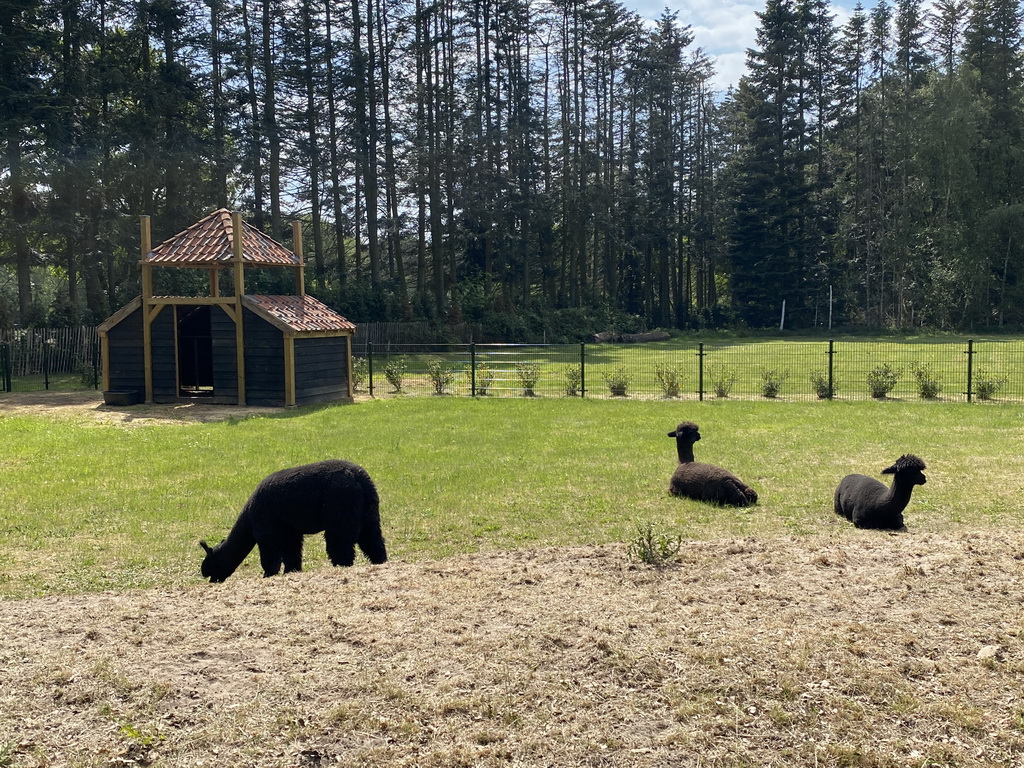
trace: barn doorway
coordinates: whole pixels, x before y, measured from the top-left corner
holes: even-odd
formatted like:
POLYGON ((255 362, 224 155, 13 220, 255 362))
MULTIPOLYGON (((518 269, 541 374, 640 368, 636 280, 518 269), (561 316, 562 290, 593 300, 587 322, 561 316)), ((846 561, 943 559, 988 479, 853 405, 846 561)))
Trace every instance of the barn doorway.
POLYGON ((210 305, 200 305, 198 306, 177 306, 178 377, 180 397, 214 397, 213 359, 210 305))

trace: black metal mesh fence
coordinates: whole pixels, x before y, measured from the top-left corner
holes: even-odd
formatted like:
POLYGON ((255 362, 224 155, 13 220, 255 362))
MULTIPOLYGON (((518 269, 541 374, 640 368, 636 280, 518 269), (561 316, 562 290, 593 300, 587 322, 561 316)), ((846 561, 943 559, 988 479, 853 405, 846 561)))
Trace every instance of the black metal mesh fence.
MULTIPOLYGON (((440 394, 495 397, 595 397, 709 399, 721 398, 802 400, 879 398, 933 401, 1024 401, 1024 339, 939 339, 919 341, 750 341, 716 342, 676 341, 645 344, 591 343, 587 344, 375 343, 369 340, 353 344, 356 390, 376 396, 400 394, 440 394)), ((0 391, 48 388, 53 375, 73 376, 79 386, 98 386, 99 347, 93 328, 26 330, 0 339, 0 391)))
POLYGON ((803 400, 826 399, 883 399, 942 401, 993 400, 1024 401, 1024 340, 947 341, 928 342, 844 341, 793 341, 702 343, 526 345, 478 344, 390 344, 380 349, 371 343, 355 347, 358 390, 377 396, 400 394, 442 394, 476 396, 561 396, 704 399, 725 398, 803 400))

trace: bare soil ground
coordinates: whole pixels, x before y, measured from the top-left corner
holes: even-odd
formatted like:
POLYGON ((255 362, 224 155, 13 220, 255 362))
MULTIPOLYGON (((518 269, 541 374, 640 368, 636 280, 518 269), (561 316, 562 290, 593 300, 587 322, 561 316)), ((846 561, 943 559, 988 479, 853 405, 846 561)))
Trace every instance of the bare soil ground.
POLYGON ((23 414, 46 415, 56 418, 77 418, 92 419, 102 423, 133 425, 162 422, 201 422, 220 421, 260 414, 271 415, 285 412, 280 408, 220 405, 197 403, 184 403, 175 405, 157 404, 140 404, 124 407, 105 406, 101 392, 88 390, 65 392, 43 391, 0 393, 0 416, 7 414, 23 414))
POLYGON ((193 584, 179 589, 0 602, 0 762, 3 766, 248 766, 294 768, 321 766, 1024 766, 1024 615, 1021 535, 875 534, 839 529, 829 537, 684 543, 679 564, 659 570, 630 562, 623 545, 481 554, 436 562, 316 570, 269 579, 235 578, 222 585, 193 584))

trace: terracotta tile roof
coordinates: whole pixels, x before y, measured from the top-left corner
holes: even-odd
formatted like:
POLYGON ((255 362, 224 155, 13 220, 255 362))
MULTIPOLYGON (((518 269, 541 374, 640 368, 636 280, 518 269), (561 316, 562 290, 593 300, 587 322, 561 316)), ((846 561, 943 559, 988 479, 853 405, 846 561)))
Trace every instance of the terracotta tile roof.
MULTIPOLYGON (((220 264, 227 266, 233 257, 233 226, 231 212, 226 209, 219 209, 156 247, 144 257, 145 261, 156 264, 184 266, 213 266, 220 264)), ((297 256, 286 248, 255 228, 242 222, 242 257, 244 263, 281 266, 296 266, 299 262, 297 256)))
POLYGON ((274 324, 298 332, 333 331, 355 331, 355 325, 351 322, 311 296, 247 295, 243 299, 244 305, 264 316, 274 324))

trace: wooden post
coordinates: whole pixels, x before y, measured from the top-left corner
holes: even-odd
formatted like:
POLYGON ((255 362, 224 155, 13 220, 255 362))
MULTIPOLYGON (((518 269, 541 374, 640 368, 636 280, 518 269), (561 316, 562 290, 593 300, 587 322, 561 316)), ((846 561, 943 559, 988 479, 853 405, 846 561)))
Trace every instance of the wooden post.
POLYGON ((346 367, 347 389, 348 398, 353 401, 354 397, 354 391, 352 377, 352 334, 346 336, 346 367))
POLYGON ((301 222, 297 221, 292 222, 293 238, 293 249, 298 261, 296 268, 296 295, 301 297, 305 296, 304 279, 304 261, 301 222))
POLYGON ((242 219, 240 213, 234 212, 232 217, 234 289, 234 303, 235 311, 238 405, 246 405, 246 390, 244 336, 242 299, 244 295, 244 276, 242 236, 242 219))
POLYGON ((102 389, 105 391, 110 389, 110 364, 109 360, 110 354, 110 347, 108 337, 106 333, 100 333, 101 353, 102 377, 102 389))
POLYGON ((147 256, 152 249, 152 241, 150 216, 144 214, 140 219, 141 262, 141 284, 142 290, 141 307, 143 328, 144 358, 145 403, 153 403, 153 381, 152 336, 150 311, 153 301, 153 290, 152 265, 147 262, 147 256))
POLYGON ((294 407, 296 402, 295 359, 295 336, 289 333, 283 336, 284 346, 284 403, 286 407, 294 407))

